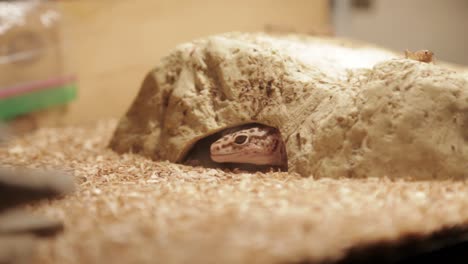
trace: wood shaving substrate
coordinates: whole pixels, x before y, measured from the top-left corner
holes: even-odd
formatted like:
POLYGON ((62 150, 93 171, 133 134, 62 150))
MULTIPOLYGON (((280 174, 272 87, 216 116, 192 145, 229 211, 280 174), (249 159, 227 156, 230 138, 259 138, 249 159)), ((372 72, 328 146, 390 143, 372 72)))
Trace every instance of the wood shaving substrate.
POLYGON ((164 162, 156 162, 134 154, 117 155, 106 147, 116 124, 116 120, 108 120, 86 127, 44 128, 14 140, 0 150, 1 164, 9 166, 25 166, 31 168, 52 168, 72 171, 76 177, 77 191, 70 196, 29 207, 34 211, 65 222, 65 233, 57 238, 40 243, 34 263, 288 263, 307 260, 312 261, 339 259, 352 246, 379 241, 392 241, 407 235, 424 235, 441 228, 468 222, 468 181, 426 181, 392 180, 384 178, 350 179, 305 178, 291 173, 231 173, 220 170, 186 166, 164 162))

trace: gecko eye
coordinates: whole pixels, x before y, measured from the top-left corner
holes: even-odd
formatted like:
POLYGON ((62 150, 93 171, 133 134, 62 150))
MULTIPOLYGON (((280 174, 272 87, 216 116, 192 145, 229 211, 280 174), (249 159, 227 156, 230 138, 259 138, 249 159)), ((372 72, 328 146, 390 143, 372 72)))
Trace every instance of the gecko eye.
POLYGON ((234 140, 235 143, 240 145, 246 143, 248 138, 246 135, 238 135, 240 136, 236 136, 234 140))

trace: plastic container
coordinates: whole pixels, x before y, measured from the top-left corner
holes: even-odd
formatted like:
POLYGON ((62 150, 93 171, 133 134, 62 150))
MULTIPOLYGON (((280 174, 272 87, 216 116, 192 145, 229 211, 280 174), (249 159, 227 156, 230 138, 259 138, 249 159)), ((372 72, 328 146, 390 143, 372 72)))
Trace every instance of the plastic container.
POLYGON ((65 57, 63 53, 61 30, 61 14, 55 2, 47 1, 31 0, 33 1, 0 1, 0 120, 8 120, 17 116, 43 109, 65 104, 76 98, 76 92, 75 77, 66 69, 65 57))

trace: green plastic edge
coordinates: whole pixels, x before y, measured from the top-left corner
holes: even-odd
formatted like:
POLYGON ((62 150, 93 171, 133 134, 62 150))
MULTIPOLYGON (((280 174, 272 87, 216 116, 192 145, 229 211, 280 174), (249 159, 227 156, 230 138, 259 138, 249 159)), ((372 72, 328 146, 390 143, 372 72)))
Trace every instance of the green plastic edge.
POLYGON ((69 84, 62 86, 45 90, 30 93, 18 96, 2 99, 0 99, 0 120, 6 121, 20 115, 58 105, 64 104, 69 102, 76 98, 77 94, 76 84, 69 84))

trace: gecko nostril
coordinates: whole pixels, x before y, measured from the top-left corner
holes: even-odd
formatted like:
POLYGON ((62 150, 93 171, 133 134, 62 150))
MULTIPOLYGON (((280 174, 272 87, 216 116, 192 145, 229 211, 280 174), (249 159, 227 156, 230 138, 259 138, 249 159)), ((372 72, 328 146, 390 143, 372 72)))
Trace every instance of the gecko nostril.
POLYGON ((214 144, 213 143, 210 147, 210 152, 217 151, 219 150, 219 146, 218 146, 214 144))

